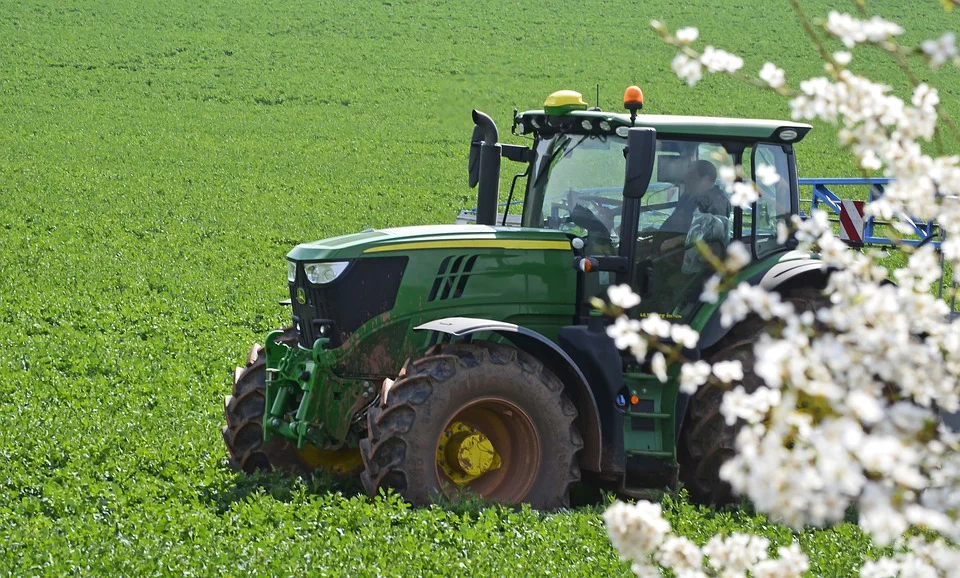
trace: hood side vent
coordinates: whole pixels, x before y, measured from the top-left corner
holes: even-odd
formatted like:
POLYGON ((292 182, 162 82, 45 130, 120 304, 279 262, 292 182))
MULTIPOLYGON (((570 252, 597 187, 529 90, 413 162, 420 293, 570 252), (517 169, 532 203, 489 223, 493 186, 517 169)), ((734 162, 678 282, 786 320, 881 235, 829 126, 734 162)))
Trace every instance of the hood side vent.
POLYGON ((448 275, 445 280, 443 292, 439 299, 444 300, 448 298, 456 280, 457 274, 459 273, 460 267, 465 257, 460 256, 455 259, 448 275))
POLYGON ((453 296, 454 299, 461 297, 472 269, 478 257, 477 254, 469 258, 464 268, 463 274, 461 275, 453 296))
POLYGON ((435 300, 442 282, 443 282, 447 267, 453 256, 448 256, 442 261, 438 270, 436 278, 428 298, 428 302, 435 300))
POLYGON ((465 288, 471 272, 479 255, 462 256, 449 256, 442 261, 439 268, 427 302, 460 298, 465 288))

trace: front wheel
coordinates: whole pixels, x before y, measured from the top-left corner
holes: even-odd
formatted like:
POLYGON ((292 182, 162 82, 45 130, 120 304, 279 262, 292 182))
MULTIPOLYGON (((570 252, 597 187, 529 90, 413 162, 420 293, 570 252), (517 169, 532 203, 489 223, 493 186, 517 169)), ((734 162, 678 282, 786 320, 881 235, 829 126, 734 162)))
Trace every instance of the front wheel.
POLYGON ((555 509, 569 505, 568 488, 581 477, 576 455, 584 443, 574 423, 578 414, 558 378, 533 357, 513 348, 487 342, 443 346, 408 364, 398 381, 383 386, 380 403, 368 412, 368 438, 359 442, 365 468, 360 478, 369 494, 375 494, 382 488, 393 488, 413 504, 426 505, 442 496, 453 498, 467 493, 500 503, 528 503, 538 509, 555 509))
MULTIPOLYGON (((226 423, 222 429, 222 436, 229 452, 229 463, 234 470, 248 472, 279 470, 294 474, 308 474, 312 469, 305 460, 305 456, 290 442, 277 436, 268 441, 264 441, 263 424, 266 394, 266 360, 263 346, 254 345, 248 354, 246 366, 235 370, 232 393, 224 399, 224 411, 226 423)), ((299 337, 297 331, 289 327, 278 340, 287 345, 294 345, 299 337)))
MULTIPOLYGON (((226 424, 222 428, 222 436, 229 453, 229 462, 232 469, 248 473, 277 470, 296 475, 309 475, 320 467, 340 478, 357 474, 361 461, 356 449, 327 450, 323 451, 309 445, 300 450, 291 441, 276 435, 265 441, 263 428, 266 396, 266 360, 264 346, 254 345, 249 351, 245 367, 235 369, 232 393, 224 398, 224 411, 226 424)), ((295 329, 287 328, 277 341, 291 347, 296 347, 299 336, 295 329)))

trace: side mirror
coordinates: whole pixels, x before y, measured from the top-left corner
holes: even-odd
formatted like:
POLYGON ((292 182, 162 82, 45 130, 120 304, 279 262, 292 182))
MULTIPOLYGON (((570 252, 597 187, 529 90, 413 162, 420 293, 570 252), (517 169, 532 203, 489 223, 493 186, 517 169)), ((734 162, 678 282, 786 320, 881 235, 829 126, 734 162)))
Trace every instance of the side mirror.
POLYGON ((471 139, 468 164, 469 188, 475 188, 479 182, 480 170, 480 145, 483 139, 483 129, 479 126, 475 124, 471 139))
POLYGON ((627 158, 625 179, 623 191, 624 198, 639 198, 644 195, 651 180, 654 168, 656 153, 656 130, 652 128, 642 127, 629 128, 627 140, 627 158))

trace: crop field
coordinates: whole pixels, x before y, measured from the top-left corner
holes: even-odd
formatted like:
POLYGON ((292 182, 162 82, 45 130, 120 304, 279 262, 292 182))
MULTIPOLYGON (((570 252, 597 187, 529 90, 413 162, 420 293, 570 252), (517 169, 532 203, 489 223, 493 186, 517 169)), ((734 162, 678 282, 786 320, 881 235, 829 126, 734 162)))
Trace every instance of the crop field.
MULTIPOLYGON (((0 575, 313 575, 626 576, 630 566, 619 561, 602 528, 603 501, 553 515, 460 503, 415 511, 393 497, 369 499, 349 482, 232 473, 220 435, 223 397, 250 344, 286 321, 283 255, 298 243, 373 227, 452 222, 459 208, 474 206, 474 191, 465 186, 471 107, 492 114, 508 141, 511 109, 539 108, 550 91, 576 89, 605 109, 616 109, 624 86, 640 83, 650 112, 788 118, 787 104, 764 92, 718 77, 689 90, 670 72, 671 53, 647 26, 650 19, 701 28, 701 40, 741 54, 752 72, 769 59, 781 63, 791 80, 818 74, 817 58, 787 3, 746 0, 737 3, 609 0, 592 2, 330 1, 37 0, 0 5, 0 575)), ((703 539, 716 530, 756 529, 783 545, 793 534, 747 512, 714 513, 666 496, 664 508, 682 534, 703 539)), ((873 549, 851 524, 799 535, 818 575, 853 576, 860 553, 873 549)), ((958 23, 934 2, 884 0, 867 5, 906 26, 908 43, 937 36, 958 23)), ((829 130, 819 127, 798 149, 801 176, 859 176, 829 130)), ((899 73, 880 54, 858 51, 854 66, 904 91, 899 73)), ((953 116, 960 116, 956 69, 929 75, 953 116)), ((811 14, 826 15, 830 3, 804 2, 811 14)))

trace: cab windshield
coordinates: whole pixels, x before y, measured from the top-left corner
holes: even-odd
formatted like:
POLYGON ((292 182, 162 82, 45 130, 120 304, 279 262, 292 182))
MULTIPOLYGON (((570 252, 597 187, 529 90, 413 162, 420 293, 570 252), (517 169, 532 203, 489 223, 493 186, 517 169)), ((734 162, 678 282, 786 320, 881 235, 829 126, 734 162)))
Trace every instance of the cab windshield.
MULTIPOLYGON (((523 222, 525 226, 563 230, 584 238, 600 253, 615 253, 619 241, 623 198, 622 191, 626 162, 624 152, 627 139, 614 135, 563 135, 541 140, 537 144, 537 159, 531 176, 523 222)), ((724 167, 733 167, 734 159, 721 144, 713 142, 658 140, 653 178, 643 198, 639 224, 642 232, 658 231, 665 223, 668 228, 680 219, 670 217, 677 208, 679 199, 689 190, 697 194, 710 193, 717 212, 729 217, 730 211, 725 192, 719 187, 717 173, 724 167), (703 192, 691 190, 691 172, 699 161, 708 162, 715 168, 714 177, 703 192)))
POLYGON ((573 134, 540 140, 537 147, 537 158, 531 178, 527 197, 530 201, 524 215, 524 226, 565 230, 575 228, 575 220, 587 225, 585 232, 600 232, 614 230, 619 224, 622 201, 622 191, 625 169, 625 155, 626 139, 613 135, 579 135, 573 134), (592 224, 586 212, 590 212, 597 222, 592 224))

